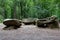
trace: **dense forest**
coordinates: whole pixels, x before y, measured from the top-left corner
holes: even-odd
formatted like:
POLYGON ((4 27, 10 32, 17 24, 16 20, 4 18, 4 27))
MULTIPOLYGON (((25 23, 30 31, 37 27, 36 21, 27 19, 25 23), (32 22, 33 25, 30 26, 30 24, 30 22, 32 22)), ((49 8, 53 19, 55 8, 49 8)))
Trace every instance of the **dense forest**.
POLYGON ((1 22, 5 19, 10 18, 14 19, 12 18, 16 19, 29 18, 40 18, 38 19, 49 17, 53 15, 55 15, 59 18, 57 19, 60 19, 60 0, 0 0, 0 22, 1 22))

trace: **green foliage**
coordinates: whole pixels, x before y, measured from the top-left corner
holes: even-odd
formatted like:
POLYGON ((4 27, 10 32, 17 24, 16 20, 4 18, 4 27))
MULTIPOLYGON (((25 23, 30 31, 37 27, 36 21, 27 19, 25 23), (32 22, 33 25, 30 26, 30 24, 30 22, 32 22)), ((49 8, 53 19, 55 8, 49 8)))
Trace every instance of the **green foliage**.
POLYGON ((28 18, 40 18, 38 19, 49 17, 49 16, 56 15, 60 20, 60 0, 0 0, 0 16, 4 17, 2 18, 0 18, 0 19, 13 18, 17 19, 28 18))
POLYGON ((3 22, 3 18, 4 20, 3 16, 0 15, 0 22, 3 22))

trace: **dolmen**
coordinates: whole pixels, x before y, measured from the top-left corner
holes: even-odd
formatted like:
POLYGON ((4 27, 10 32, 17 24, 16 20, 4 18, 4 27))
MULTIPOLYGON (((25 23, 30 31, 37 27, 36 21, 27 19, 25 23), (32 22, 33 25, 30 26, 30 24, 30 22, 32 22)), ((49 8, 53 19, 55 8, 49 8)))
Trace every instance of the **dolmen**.
POLYGON ((58 20, 56 16, 52 16, 47 18, 42 19, 38 19, 36 23, 36 24, 38 27, 47 28, 47 27, 50 28, 59 28, 59 25, 58 20))
POLYGON ((7 26, 2 29, 6 30, 5 29, 11 30, 9 29, 15 29, 20 28, 22 24, 21 25, 21 20, 15 19, 5 19, 3 22, 4 26, 5 25, 7 26))

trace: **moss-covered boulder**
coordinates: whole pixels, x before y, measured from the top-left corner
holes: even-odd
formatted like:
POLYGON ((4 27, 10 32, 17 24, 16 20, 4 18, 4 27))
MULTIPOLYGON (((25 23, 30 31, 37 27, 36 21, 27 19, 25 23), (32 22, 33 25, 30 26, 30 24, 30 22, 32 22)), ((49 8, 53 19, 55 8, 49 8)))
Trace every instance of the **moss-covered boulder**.
POLYGON ((21 20, 15 19, 5 19, 3 22, 4 26, 5 25, 7 26, 2 29, 11 28, 15 29, 19 28, 22 24, 21 25, 21 20))
POLYGON ((39 27, 40 27, 47 28, 45 27, 52 28, 59 28, 59 25, 57 17, 53 16, 46 18, 37 20, 36 26, 37 25, 39 27))
POLYGON ((36 19, 38 18, 25 18, 27 19, 22 19, 22 23, 24 23, 26 25, 34 24, 35 26, 36 22, 36 19))

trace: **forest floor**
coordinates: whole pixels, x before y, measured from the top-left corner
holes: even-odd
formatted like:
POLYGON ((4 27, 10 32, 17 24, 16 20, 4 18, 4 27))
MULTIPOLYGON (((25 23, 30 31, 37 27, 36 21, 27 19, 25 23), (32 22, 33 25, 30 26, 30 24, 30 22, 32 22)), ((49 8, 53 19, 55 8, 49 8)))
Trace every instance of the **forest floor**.
POLYGON ((22 27, 16 30, 3 30, 1 29, 5 26, 1 23, 0 24, 0 40, 60 40, 60 29, 54 29, 42 28, 38 28, 34 25, 26 25, 20 26, 22 27))

